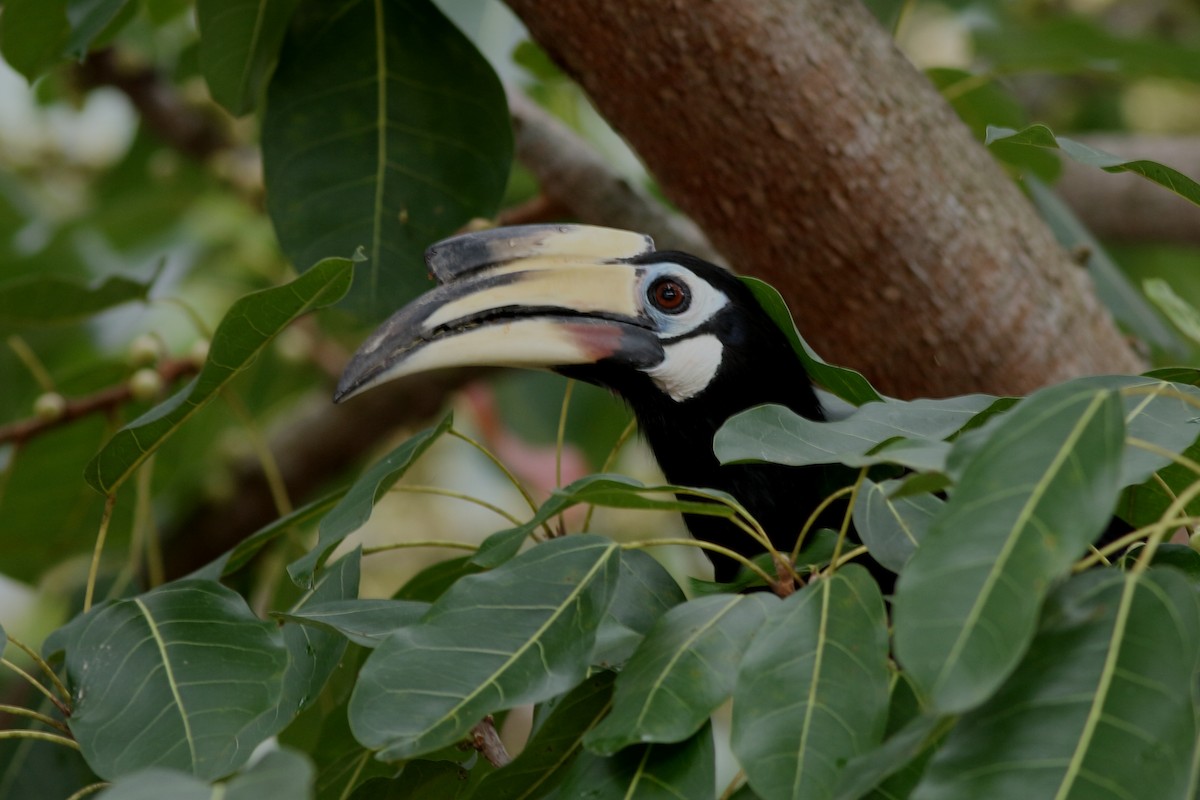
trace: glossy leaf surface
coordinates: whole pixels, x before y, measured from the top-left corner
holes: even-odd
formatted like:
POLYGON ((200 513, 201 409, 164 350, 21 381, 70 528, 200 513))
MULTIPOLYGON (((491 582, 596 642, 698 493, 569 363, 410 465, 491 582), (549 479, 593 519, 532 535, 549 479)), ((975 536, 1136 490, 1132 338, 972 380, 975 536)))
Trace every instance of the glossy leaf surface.
POLYGON ((588 535, 576 535, 547 541, 489 572, 462 578, 433 605, 420 623, 399 630, 371 653, 362 669, 350 703, 350 723, 357 739, 366 746, 380 749, 383 759, 410 758, 454 743, 487 713, 547 699, 570 689, 584 677, 595 634, 611 598, 618 576, 619 548, 604 538, 588 535))
POLYGON ((1039 605, 1053 579, 1064 573, 1108 522, 1117 486, 1124 436, 1121 402, 1113 392, 1065 383, 1034 394, 973 438, 960 440, 964 454, 955 491, 900 575, 893 604, 897 657, 928 697, 934 709, 943 712, 963 711, 984 700, 1013 669, 1034 633, 1039 605))

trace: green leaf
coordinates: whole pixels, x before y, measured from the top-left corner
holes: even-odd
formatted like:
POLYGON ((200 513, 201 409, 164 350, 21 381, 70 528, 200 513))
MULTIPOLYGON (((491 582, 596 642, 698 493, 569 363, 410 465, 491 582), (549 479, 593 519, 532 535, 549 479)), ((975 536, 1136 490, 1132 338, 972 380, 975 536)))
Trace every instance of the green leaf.
POLYGON ((483 779, 470 796, 482 800, 524 800, 543 796, 560 784, 568 770, 581 752, 583 737, 610 709, 615 672, 601 671, 589 677, 555 704, 554 710, 533 733, 521 752, 507 765, 483 779))
POLYGON ((67 0, 5 0, 3 17, 0 21, 0 53, 8 64, 23 75, 31 83, 63 59, 63 51, 70 33, 67 15, 67 0))
POLYGON ((886 448, 876 457, 872 456, 882 444, 897 439, 919 442, 923 440, 939 441, 958 431, 998 401, 983 394, 936 400, 866 402, 846 418, 827 421, 809 420, 783 406, 763 405, 735 414, 718 430, 714 442, 714 451, 723 464, 762 461, 796 466, 839 463, 855 466, 888 462, 890 451, 886 448))
POLYGON ((2 625, 0 625, 0 655, 2 655, 7 645, 7 636, 2 625))
POLYGON ((468 555, 449 559, 433 564, 415 575, 394 595, 394 599, 431 603, 435 601, 462 577, 480 572, 484 569, 472 563, 472 557, 468 555))
POLYGON ((866 479, 860 487, 853 510, 854 527, 873 558, 886 568, 898 574, 915 550, 935 517, 942 510, 943 502, 931 493, 892 498, 892 492, 900 486, 901 480, 890 480, 879 483, 866 479))
MULTIPOLYGON (((1120 394, 1125 423, 1126 441, 1122 455, 1118 485, 1127 486, 1143 483, 1156 472, 1174 463, 1169 456, 1146 449, 1137 442, 1148 442, 1157 449, 1175 453, 1182 453, 1200 436, 1197 409, 1188 399, 1200 403, 1200 389, 1181 383, 1171 383, 1152 376, 1107 375, 1080 378, 1061 385, 1083 391, 1108 390, 1120 394)), ((962 435, 956 443, 954 459, 947 467, 953 475, 960 475, 961 467, 969 461, 1001 422, 1001 417, 993 417, 987 425, 962 435)))
POLYGON ((765 799, 830 797, 840 778, 840 766, 848 759, 873 749, 883 737, 888 707, 888 644, 886 615, 878 586, 864 569, 853 564, 808 585, 772 609, 742 659, 734 695, 732 746, 754 790, 765 799))
POLYGON ((1200 310, 1176 293, 1168 282, 1159 278, 1148 278, 1143 283, 1143 288, 1147 296, 1168 319, 1193 342, 1200 343, 1200 310))
POLYGON ((1137 159, 1127 160, 1064 137, 1057 137, 1046 125, 1036 124, 1019 131, 1008 128, 989 126, 985 144, 992 146, 999 143, 1049 149, 1058 149, 1080 163, 1114 173, 1133 172, 1161 186, 1200 206, 1200 183, 1176 170, 1153 161, 1137 159))
POLYGON ((275 613, 278 618, 334 632, 354 643, 369 648, 375 648, 396 630, 417 622, 429 609, 429 603, 387 599, 345 599, 310 604, 298 611, 275 613))
POLYGON ((881 783, 921 757, 945 731, 951 723, 945 718, 931 715, 923 715, 915 718, 891 736, 877 748, 852 758, 843 770, 834 797, 838 800, 857 800, 867 795, 881 783))
POLYGON ((65 46, 66 55, 76 58, 83 58, 97 39, 102 40, 116 26, 129 19, 129 14, 124 14, 129 0, 67 0, 67 17, 70 24, 71 33, 65 46))
POLYGON ((77 322, 110 308, 133 301, 145 301, 158 273, 154 277, 144 282, 120 276, 110 276, 91 285, 77 279, 54 275, 29 275, 0 284, 0 325, 35 327, 77 322))
MULTIPOLYGON (((282 696, 274 711, 264 715, 261 720, 263 736, 279 732, 298 714, 315 701, 343 656, 347 644, 343 637, 334 632, 298 625, 285 625, 283 629, 284 641, 289 654, 288 668, 284 675, 282 696)), ((357 598, 361 574, 361 549, 355 549, 322 571, 313 588, 301 596, 287 612, 294 615, 303 614, 311 607, 357 598)))
POLYGON ((652 628, 617 679, 612 711, 584 740, 589 750, 607 756, 632 744, 679 742, 691 736, 708 720, 710 714, 732 694, 739 661, 770 609, 778 602, 771 594, 719 595, 697 599, 672 608, 652 628))
POLYGON ((614 474, 595 474, 587 476, 555 490, 530 520, 522 525, 495 533, 486 539, 472 561, 479 566, 490 567, 500 564, 515 555, 523 542, 533 530, 573 505, 588 504, 604 507, 646 510, 661 510, 729 518, 737 516, 742 507, 728 494, 721 491, 671 485, 647 486, 634 479, 614 474), (678 492, 690 499, 679 499, 674 494, 678 492), (705 498, 710 500, 694 499, 690 497, 705 498))
POLYGON ((257 619, 239 595, 213 582, 184 580, 168 584, 135 598, 113 602, 90 613, 66 649, 66 666, 74 694, 74 709, 68 724, 91 768, 109 780, 152 766, 181 769, 203 779, 220 778, 245 763, 260 740, 245 734, 279 703, 288 656, 281 633, 274 624, 257 619))
POLYGON ((1161 35, 1137 35, 1130 30, 1131 26, 1104 26, 1097 24, 1103 16, 1081 15, 1014 14, 1006 10, 1019 7, 1005 4, 989 6, 988 13, 993 23, 971 26, 978 57, 985 58, 994 73, 1009 75, 1025 71, 1037 71, 1065 75, 1081 73, 1089 76, 1098 72, 1129 79, 1154 76, 1200 82, 1200 66, 1197 62, 1194 48, 1186 38, 1161 35))
POLYGON ((503 88, 487 62, 428 0, 350 0, 339 4, 310 2, 298 7, 270 85, 261 135, 268 209, 284 251, 296 264, 305 264, 327 254, 365 248, 367 258, 348 301, 359 316, 377 320, 429 288, 422 254, 427 245, 454 232, 474 217, 492 217, 503 194, 511 162, 512 136, 503 88))
POLYGON ((813 381, 840 398, 855 406, 883 399, 862 375, 851 369, 830 365, 822 360, 808 345, 799 334, 786 303, 776 289, 763 281, 748 277, 741 277, 742 281, 748 286, 764 310, 789 339, 806 372, 813 381))
POLYGON ((686 600, 684 592, 661 564, 648 553, 638 550, 622 551, 619 577, 612 600, 597 633, 596 647, 590 659, 593 665, 617 665, 625 663, 643 637, 666 612, 686 600))
POLYGON ((1019 667, 986 703, 963 716, 944 740, 912 800, 946 800, 969 797, 1059 797, 1191 798, 1192 750, 1197 737, 1195 676, 1200 657, 1200 619, 1195 592, 1181 575, 1169 569, 1153 569, 1143 575, 1097 570, 1074 577, 1050 596, 1038 633, 1019 667))
POLYGON ((462 578, 434 604, 421 623, 398 630, 366 659, 350 702, 350 723, 357 739, 368 747, 380 749, 380 758, 391 760, 414 757, 454 743, 487 713, 548 699, 571 688, 585 676, 596 630, 610 601, 618 576, 619 548, 610 541, 593 535, 570 535, 543 543, 490 572, 462 578))
POLYGON ((1116 496, 1124 435, 1121 404, 1115 392, 1069 383, 1038 391, 974 435, 958 440, 949 460, 961 477, 951 497, 900 575, 893 604, 896 656, 938 712, 952 713, 965 710, 985 700, 1014 668, 1035 630, 1038 609, 1051 581, 1061 575, 1108 523, 1116 496))
POLYGON ((102 493, 111 494, 169 437, 193 415, 219 394, 220 390, 249 365, 276 334, 303 313, 334 303, 345 293, 350 284, 352 263, 349 259, 331 258, 323 261, 289 284, 253 293, 241 298, 232 305, 213 335, 207 359, 198 376, 176 394, 118 431, 86 467, 84 476, 88 483, 102 493))
POLYGON ((907 4, 898 0, 865 0, 864 4, 871 12, 883 28, 893 35, 895 34, 903 17, 903 12, 907 4))
POLYGON ((715 780, 715 749, 711 724, 706 724, 699 732, 686 741, 675 744, 654 744, 631 747, 611 757, 601 757, 586 751, 580 754, 565 778, 556 798, 586 798, 590 800, 674 800, 713 797, 715 780))
POLYGON ((1103 244, 1092 235, 1057 194, 1043 182, 1035 178, 1026 177, 1025 184, 1031 198, 1058 241, 1071 253, 1087 253, 1086 265, 1099 298, 1117 321, 1135 336, 1177 358, 1184 356, 1189 352, 1186 344, 1164 321, 1121 268, 1108 254, 1103 244))
POLYGON ((343 698, 324 719, 315 742, 307 747, 317 765, 316 800, 344 800, 352 794, 358 786, 374 778, 393 779, 400 772, 400 767, 383 763, 373 758, 373 753, 363 747, 353 738, 346 715, 346 706, 343 698))
MULTIPOLYGON (((994 74, 971 72, 954 68, 937 67, 926 70, 926 75, 963 122, 967 124, 976 140, 984 141, 988 125, 1002 125, 1010 127, 1024 127, 1028 121, 1026 113, 1019 100, 1010 92, 1000 76, 994 74)), ((1062 171, 1061 161, 1053 153, 1025 148, 1001 148, 992 151, 1006 163, 1016 168, 1020 174, 1033 174, 1047 181, 1054 181, 1062 171)))
POLYGON ((251 561, 256 554, 265 546, 290 530, 321 517, 338 503, 345 494, 349 486, 314 500, 271 522, 241 541, 233 548, 200 569, 188 575, 188 577, 217 580, 235 573, 251 561))
POLYGON ((149 768, 119 779, 97 796, 97 800, 159 800, 168 797, 172 800, 212 800, 218 796, 222 800, 304 800, 312 797, 313 767, 306 756, 294 750, 281 749, 268 752, 252 766, 225 782, 212 786, 187 774, 163 768, 149 768))
POLYGON ((213 98, 235 116, 240 116, 252 110, 256 104, 271 68, 274 64, 291 16, 300 0, 196 0, 196 19, 200 31, 199 52, 201 68, 213 98))
POLYGON ((369 519, 376 503, 399 478, 405 473, 436 439, 450 429, 453 419, 449 412, 437 424, 418 433, 406 440, 362 474, 349 489, 338 503, 323 519, 320 526, 317 546, 303 557, 288 566, 288 572, 294 582, 303 587, 311 583, 313 574, 334 548, 369 519))

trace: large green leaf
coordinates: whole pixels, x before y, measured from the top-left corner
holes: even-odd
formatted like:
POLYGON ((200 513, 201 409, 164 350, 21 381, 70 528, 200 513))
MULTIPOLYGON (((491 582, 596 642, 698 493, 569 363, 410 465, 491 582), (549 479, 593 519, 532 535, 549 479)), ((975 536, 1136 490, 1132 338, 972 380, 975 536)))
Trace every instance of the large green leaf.
POLYGON ((175 800, 305 800, 312 797, 313 767, 307 757, 297 751, 282 749, 270 751, 252 766, 225 782, 212 786, 184 773, 160 768, 142 770, 120 779, 96 796, 97 800, 160 800, 167 797, 175 800))
POLYGON ((559 784, 580 753, 584 736, 610 709, 615 672, 601 671, 592 675, 556 703, 552 712, 533 733, 519 755, 510 763, 482 780, 470 796, 481 800, 528 800, 543 796, 559 784))
POLYGON ((276 58, 292 13, 300 0, 196 0, 196 18, 200 33, 199 49, 200 65, 213 98, 236 117, 253 110, 276 58))
POLYGON ((886 449, 876 458, 871 458, 880 445, 895 439, 915 441, 944 439, 964 427, 976 416, 994 405, 998 399, 984 395, 968 395, 946 399, 931 400, 867 402, 843 420, 812 421, 783 406, 761 405, 736 414, 719 429, 714 440, 714 451, 722 463, 761 461, 797 466, 836 463, 857 466, 888 461, 892 457, 886 449))
POLYGON ((593 665, 619 665, 626 662, 643 637, 666 612, 686 600, 683 590, 660 563, 652 556, 641 550, 627 550, 622 552, 619 578, 612 600, 597 633, 596 647, 591 658, 593 665))
POLYGON ((585 798, 591 800, 688 800, 714 797, 715 785, 715 749, 711 724, 707 724, 687 741, 674 744, 653 744, 631 747, 613 756, 603 757, 585 751, 581 753, 569 771, 555 797, 565 800, 569 798, 585 798))
MULTIPOLYGON (((33 584, 47 571, 54 568, 65 556, 83 551, 90 546, 88 540, 94 535, 102 513, 104 500, 78 478, 80 471, 102 442, 107 432, 104 419, 94 417, 48 431, 25 444, 5 468, 5 489, 0 498, 0 573, 33 584)), ((130 523, 122 504, 117 504, 110 532, 117 539, 130 523)))
POLYGON ((767 594, 749 595, 716 595, 693 600, 668 611, 652 628, 618 677, 612 711, 584 740, 589 750, 607 756, 635 743, 678 742, 692 736, 708 719, 710 714, 732 694, 741 656, 777 599, 767 594))
POLYGON ((349 288, 353 263, 350 259, 330 258, 319 263, 306 273, 288 284, 256 292, 241 298, 232 305, 214 333, 206 362, 197 377, 176 394, 118 431, 86 467, 84 476, 88 483, 102 493, 112 493, 169 437, 193 415, 216 397, 229 382, 252 363, 259 353, 283 328, 304 313, 336 302, 349 288))
POLYGON ((855 529, 875 560, 892 572, 899 572, 915 550, 933 520, 942 509, 943 501, 930 493, 892 498, 892 492, 902 484, 898 479, 877 483, 867 478, 860 487, 853 510, 853 520, 855 529))
POLYGON ((862 375, 851 369, 831 365, 821 359, 808 345, 799 334, 787 305, 777 290, 765 282, 755 278, 743 277, 742 281, 748 286, 764 310, 789 339, 796 354, 810 378, 830 392, 855 406, 883 399, 862 375))
POLYGON ((317 546, 288 567, 289 576, 299 585, 306 586, 312 581, 313 574, 334 548, 369 519, 376 503, 428 448, 434 441, 448 430, 452 423, 452 415, 448 413, 437 424, 410 437, 373 465, 359 477, 333 509, 321 521, 317 546))
POLYGON ((129 302, 145 300, 154 280, 140 281, 121 276, 112 276, 91 284, 73 278, 54 275, 29 275, 0 284, 0 325, 25 326, 38 326, 77 322, 112 307, 129 302))
POLYGON ((943 734, 950 724, 946 718, 930 715, 917 716, 889 737, 877 748, 854 757, 842 772, 835 796, 836 800, 858 800, 866 796, 873 800, 892 797, 887 794, 871 794, 871 790, 877 787, 891 776, 901 773, 906 766, 922 763, 922 754, 927 754, 934 741, 943 734))
POLYGON ((455 231, 472 218, 492 216, 505 189, 511 156, 512 137, 503 88, 487 62, 428 0, 351 0, 337 4, 311 0, 298 8, 269 87, 262 137, 268 209, 285 252, 299 265, 332 253, 364 248, 368 258, 350 296, 351 306, 364 317, 379 319, 428 287, 422 255, 426 245, 455 231))
POLYGON ((1014 668, 1035 630, 1038 609, 1052 579, 1061 575, 1108 523, 1116 498, 1124 434, 1121 402, 1114 392, 1068 383, 1035 393, 988 426, 958 442, 950 457, 960 478, 953 494, 900 575, 893 603, 896 656, 938 711, 949 713, 965 710, 985 700, 1014 668))
POLYGON ((734 695, 732 746, 755 792, 766 800, 830 797, 837 784, 844 761, 874 748, 882 740, 888 709, 888 648, 886 615, 878 585, 863 568, 852 564, 831 576, 811 583, 772 609, 742 659, 734 695))
MULTIPOLYGON (((283 626, 284 641, 289 654, 289 664, 283 680, 283 694, 275 708, 261 717, 259 731, 264 737, 278 733, 299 713, 314 703, 343 656, 348 642, 336 632, 296 624, 283 626)), ((311 608, 330 603, 349 600, 358 596, 361 572, 361 549, 355 549, 324 569, 313 587, 294 602, 287 613, 294 615, 303 614, 311 608)))
POLYGON ((5 0, 3 16, 0 20, 0 53, 8 64, 23 75, 30 83, 63 59, 63 51, 70 33, 66 10, 68 0, 5 0))
POLYGON ((281 619, 333 632, 358 645, 369 648, 377 646, 398 629, 417 622, 429 610, 429 604, 415 601, 384 599, 341 599, 309 604, 301 609, 275 614, 281 619))
POLYGON ((990 146, 1021 146, 1060 150, 1078 162, 1110 172, 1133 172, 1161 186, 1200 206, 1200 183, 1174 169, 1150 160, 1138 159, 1126 159, 1104 152, 1068 138, 1057 136, 1045 125, 1036 124, 1019 131, 1007 128, 989 127, 985 143, 990 146))
POLYGON ((261 739, 245 735, 279 703, 288 655, 281 633, 274 624, 257 619, 239 595, 213 582, 186 580, 165 585, 146 594, 97 608, 82 622, 67 648, 66 665, 75 698, 69 725, 91 767, 104 778, 112 779, 149 767, 169 767, 209 780, 226 775, 245 762, 261 739))
POLYGON ((400 629, 370 654, 361 671, 350 704, 350 723, 357 739, 366 746, 380 749, 382 759, 410 758, 456 742, 487 713, 544 700, 570 689, 585 676, 596 630, 609 603, 618 577, 619 547, 607 540, 590 534, 551 539, 489 572, 462 578, 433 605, 420 624, 400 629))
POLYGON ((914 800, 956 800, 967 797, 1150 798, 1157 800, 1192 800, 1194 787, 1189 786, 1197 727, 1196 669, 1200 666, 1200 616, 1195 592, 1181 575, 1170 569, 1154 569, 1142 575, 1098 570, 1075 577, 1050 596, 1039 631, 1024 660, 994 696, 959 720, 935 755, 924 778, 912 796, 914 800))

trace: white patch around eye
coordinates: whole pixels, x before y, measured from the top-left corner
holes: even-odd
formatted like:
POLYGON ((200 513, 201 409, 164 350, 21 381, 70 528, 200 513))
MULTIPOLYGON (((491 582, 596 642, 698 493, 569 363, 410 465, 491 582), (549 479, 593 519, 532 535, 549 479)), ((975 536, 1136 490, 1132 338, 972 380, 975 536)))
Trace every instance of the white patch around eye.
POLYGON ((639 287, 642 294, 645 312, 654 322, 657 333, 662 339, 672 339, 686 335, 711 319, 723 308, 729 304, 728 297, 708 282, 681 265, 669 263, 649 264, 639 287), (685 286, 690 295, 689 305, 683 312, 672 314, 655 308, 646 296, 648 289, 659 279, 666 277, 673 278, 685 286))
POLYGON ((706 389, 716 375, 721 363, 724 346, 714 334, 703 334, 664 346, 664 358, 659 364, 645 371, 657 386, 677 402, 688 400, 706 389))

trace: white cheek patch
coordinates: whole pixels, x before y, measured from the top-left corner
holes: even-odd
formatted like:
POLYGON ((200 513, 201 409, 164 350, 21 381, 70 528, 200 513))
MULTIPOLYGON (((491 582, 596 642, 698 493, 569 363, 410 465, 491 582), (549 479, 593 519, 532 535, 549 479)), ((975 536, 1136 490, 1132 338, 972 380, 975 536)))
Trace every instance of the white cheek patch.
POLYGON ((695 396, 708 387, 720 367, 724 347, 715 335, 705 334, 678 341, 664 347, 665 357, 661 363, 645 371, 655 384, 675 401, 682 402, 695 396))

